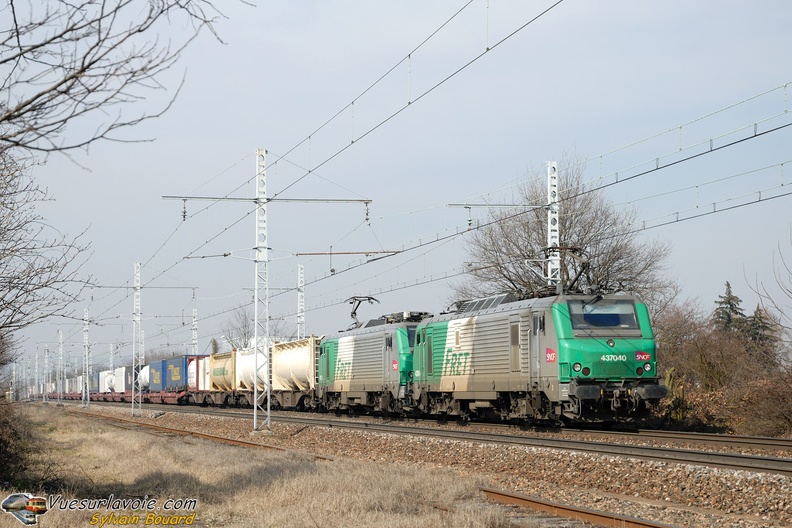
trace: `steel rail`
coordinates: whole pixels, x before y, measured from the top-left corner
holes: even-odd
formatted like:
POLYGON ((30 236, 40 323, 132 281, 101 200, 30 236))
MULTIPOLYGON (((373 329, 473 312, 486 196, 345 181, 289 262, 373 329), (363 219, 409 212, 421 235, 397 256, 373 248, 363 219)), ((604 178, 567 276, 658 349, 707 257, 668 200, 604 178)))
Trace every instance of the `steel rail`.
MULTIPOLYGON (((382 433, 443 438, 451 440, 567 450, 595 454, 637 458, 641 459, 683 464, 700 465, 734 470, 773 473, 792 477, 792 458, 785 458, 673 448, 564 439, 494 433, 467 431, 450 431, 444 429, 364 422, 344 421, 312 416, 273 416, 273 421, 287 423, 298 423, 324 427, 333 427, 382 433)), ((213 410, 213 415, 237 418, 247 418, 246 413, 223 410, 213 410)), ((189 411, 180 409, 180 411, 197 413, 201 411, 189 411)))
POLYGON ((564 439, 511 435, 497 433, 450 431, 432 428, 418 428, 405 426, 333 421, 327 419, 284 417, 278 416, 275 421, 309 424, 321 426, 355 429, 382 433, 437 437, 446 439, 527 447, 536 447, 576 451, 602 455, 624 456, 649 460, 686 464, 699 465, 729 469, 780 474, 786 476, 792 476, 792 459, 728 453, 625 444, 617 444, 564 439))
MULTIPOLYGON (((294 451, 277 446, 241 440, 182 429, 176 429, 140 421, 83 411, 78 412, 69 410, 69 412, 76 415, 113 421, 122 424, 129 429, 134 429, 128 425, 153 429, 162 432, 184 436, 188 436, 217 441, 241 447, 266 449, 284 452, 294 451)), ((330 456, 311 454, 314 458, 322 460, 335 460, 330 456)))
POLYGON ((582 429, 569 429, 562 432, 594 434, 607 435, 630 438, 645 439, 653 439, 680 442, 687 442, 699 444, 734 448, 739 447, 751 449, 760 449, 792 452, 792 439, 754 436, 748 436, 708 433, 698 433, 694 432, 639 429, 632 431, 618 430, 614 431, 582 429))
POLYGON ((670 525, 591 509, 577 507, 504 491, 485 488, 480 488, 488 499, 499 502, 549 513, 556 516, 592 523, 602 526, 626 528, 674 528, 670 525))

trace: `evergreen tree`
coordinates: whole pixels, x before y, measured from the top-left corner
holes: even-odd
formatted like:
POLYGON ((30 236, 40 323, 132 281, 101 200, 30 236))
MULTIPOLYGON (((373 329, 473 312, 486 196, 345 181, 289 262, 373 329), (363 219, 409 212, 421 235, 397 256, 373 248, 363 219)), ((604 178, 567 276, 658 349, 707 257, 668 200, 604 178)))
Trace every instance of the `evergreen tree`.
POLYGON ((745 324, 745 328, 747 336, 750 340, 758 345, 773 345, 777 344, 779 340, 778 333, 777 324, 767 312, 758 305, 752 315, 746 318, 745 324))
POLYGON ((778 354, 778 345, 780 342, 778 323, 772 318, 770 314, 757 305, 755 312, 745 320, 744 331, 745 335, 749 341, 748 347, 748 352, 757 362, 765 367, 768 371, 776 369, 780 364, 778 354))
POLYGON ((741 330, 745 322, 746 318, 744 313, 740 305, 742 301, 740 298, 733 294, 730 283, 727 280, 725 294, 720 296, 715 303, 717 306, 712 315, 712 324, 716 329, 724 331, 730 331, 741 330))

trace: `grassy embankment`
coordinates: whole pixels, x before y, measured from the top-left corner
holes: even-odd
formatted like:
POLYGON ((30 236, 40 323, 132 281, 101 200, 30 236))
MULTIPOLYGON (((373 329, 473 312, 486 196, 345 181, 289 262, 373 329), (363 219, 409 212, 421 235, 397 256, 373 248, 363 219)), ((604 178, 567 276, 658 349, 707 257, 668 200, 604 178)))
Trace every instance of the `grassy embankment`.
MULTIPOLYGON (((476 480, 443 470, 423 471, 420 467, 395 464, 377 464, 338 460, 330 462, 299 454, 247 449, 194 438, 130 431, 74 415, 53 406, 18 405, 18 412, 34 447, 34 455, 25 474, 27 489, 0 489, 4 497, 12 492, 26 491, 47 497, 61 495, 65 499, 109 498, 124 499, 149 497, 161 508, 167 499, 196 499, 194 526, 213 527, 359 527, 386 526, 393 528, 423 526, 465 528, 498 528, 510 526, 502 510, 471 506, 479 497, 476 480), (455 512, 445 512, 431 507, 431 503, 456 506, 455 512)), ((52 510, 38 517, 40 527, 79 528, 90 526, 92 514, 140 515, 139 526, 145 526, 147 511, 107 510, 102 508, 82 511, 52 510)), ((10 515, 0 512, 0 528, 20 525, 10 515)), ((155 510, 156 515, 190 515, 191 509, 155 510)))

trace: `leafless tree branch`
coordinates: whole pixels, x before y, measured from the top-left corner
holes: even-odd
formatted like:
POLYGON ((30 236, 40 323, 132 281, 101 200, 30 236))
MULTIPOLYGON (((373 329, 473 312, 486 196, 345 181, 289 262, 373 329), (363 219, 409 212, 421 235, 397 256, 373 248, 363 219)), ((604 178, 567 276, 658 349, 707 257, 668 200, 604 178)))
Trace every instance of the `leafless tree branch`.
MULTIPOLYGON (((633 229, 636 213, 631 210, 617 211, 601 192, 585 192, 582 164, 572 156, 559 163, 561 208, 560 225, 561 247, 577 248, 586 254, 589 268, 585 270, 582 259, 573 257, 571 251, 562 252, 562 280, 566 283, 582 272, 579 284, 584 288, 622 289, 635 291, 642 295, 654 311, 667 307, 676 295, 678 289, 673 281, 665 278, 663 264, 670 250, 669 245, 658 240, 643 241, 633 229)), ((463 299, 507 291, 516 291, 528 294, 546 289, 545 266, 547 243, 547 214, 544 208, 522 209, 492 212, 490 224, 472 233, 468 249, 470 278, 455 286, 456 293, 463 299)), ((545 182, 538 180, 521 188, 514 199, 528 207, 547 204, 547 188, 545 182)))
POLYGON ((44 219, 36 213, 36 205, 47 199, 46 193, 27 177, 25 168, 6 153, 0 153, 0 339, 6 339, 15 332, 41 320, 57 315, 68 315, 68 305, 77 298, 89 279, 79 278, 87 247, 80 243, 80 236, 72 239, 45 223, 44 219))
POLYGON ((222 15, 209 0, 84 0, 74 3, 66 0, 26 1, 16 0, 0 11, 0 21, 5 17, 0 36, 0 152, 14 147, 39 152, 65 151, 83 148, 100 139, 128 141, 117 134, 121 130, 159 116, 169 108, 178 92, 158 111, 127 115, 124 111, 143 99, 150 90, 164 90, 159 80, 166 71, 172 68, 185 48, 205 29, 218 38, 213 25, 222 15), (170 30, 175 22, 186 23, 190 29, 183 34, 170 30))

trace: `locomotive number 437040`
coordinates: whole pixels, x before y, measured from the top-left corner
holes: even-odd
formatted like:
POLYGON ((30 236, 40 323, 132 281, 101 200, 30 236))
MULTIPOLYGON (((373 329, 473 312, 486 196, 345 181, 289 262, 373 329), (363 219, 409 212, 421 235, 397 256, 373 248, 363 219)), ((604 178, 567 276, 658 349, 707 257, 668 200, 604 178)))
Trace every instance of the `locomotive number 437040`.
POLYGON ((627 361, 627 356, 625 355, 620 355, 611 354, 607 355, 602 355, 600 359, 600 360, 604 362, 621 361, 627 361))

